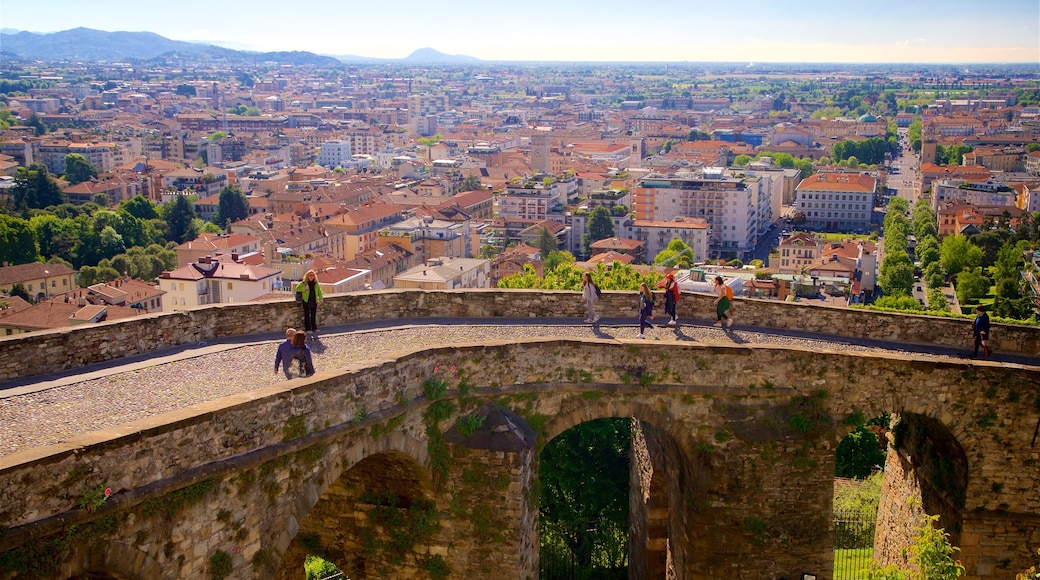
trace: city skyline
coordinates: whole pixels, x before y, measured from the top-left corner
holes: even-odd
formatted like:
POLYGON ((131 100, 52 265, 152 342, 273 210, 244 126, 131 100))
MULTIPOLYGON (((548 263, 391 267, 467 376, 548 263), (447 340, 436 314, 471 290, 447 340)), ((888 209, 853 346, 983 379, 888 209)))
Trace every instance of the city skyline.
POLYGON ((884 0, 866 6, 860 12, 815 1, 794 6, 756 0, 736 6, 714 0, 684 3, 670 0, 643 7, 611 0, 586 7, 532 0, 520 6, 461 0, 451 5, 403 1, 387 11, 383 5, 314 0, 305 12, 286 10, 285 4, 261 0, 247 6, 188 0, 169 5, 116 0, 97 0, 86 10, 81 2, 70 0, 4 0, 0 6, 2 28, 47 33, 82 27, 108 31, 153 32, 174 40, 211 43, 240 50, 271 51, 308 51, 324 55, 400 59, 426 46, 448 55, 463 55, 489 61, 710 62, 919 63, 1040 63, 1040 4, 1033 0, 1005 0, 997 10, 980 10, 978 5, 961 0, 921 5, 884 0))

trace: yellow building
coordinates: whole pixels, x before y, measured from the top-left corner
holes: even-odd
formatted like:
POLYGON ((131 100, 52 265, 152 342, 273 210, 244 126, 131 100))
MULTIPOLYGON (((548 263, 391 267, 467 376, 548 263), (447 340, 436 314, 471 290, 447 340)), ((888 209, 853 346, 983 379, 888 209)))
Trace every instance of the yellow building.
POLYGON ((0 293, 9 294, 15 284, 22 284, 34 303, 78 289, 76 282, 76 271, 63 264, 30 263, 18 265, 0 267, 0 293))

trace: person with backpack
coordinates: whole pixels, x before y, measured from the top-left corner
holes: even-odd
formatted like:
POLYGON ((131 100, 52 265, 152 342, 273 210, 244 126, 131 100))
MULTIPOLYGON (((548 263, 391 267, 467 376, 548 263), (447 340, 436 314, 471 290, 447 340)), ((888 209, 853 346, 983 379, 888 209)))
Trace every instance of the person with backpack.
POLYGON ((669 273, 666 277, 664 285, 664 296, 665 300, 664 307, 665 312, 669 317, 667 324, 673 326, 677 324, 677 303, 680 298, 680 290, 673 273, 669 273))
POLYGON ((601 291, 592 279, 590 271, 583 274, 583 282, 582 299, 586 306, 587 312, 587 318, 583 321, 586 323, 595 323, 599 320, 600 316, 596 313, 595 308, 596 303, 601 295, 601 291))
POLYGON ((733 320, 732 317, 727 314, 733 298, 733 290, 726 284, 721 276, 716 276, 714 283, 714 288, 717 296, 713 303, 716 305, 717 321, 713 326, 731 328, 733 320))
POLYGON ((640 331, 636 338, 644 339, 644 329, 654 327, 649 321, 653 318, 654 296, 646 283, 641 283, 639 288, 640 298, 639 317, 640 331))

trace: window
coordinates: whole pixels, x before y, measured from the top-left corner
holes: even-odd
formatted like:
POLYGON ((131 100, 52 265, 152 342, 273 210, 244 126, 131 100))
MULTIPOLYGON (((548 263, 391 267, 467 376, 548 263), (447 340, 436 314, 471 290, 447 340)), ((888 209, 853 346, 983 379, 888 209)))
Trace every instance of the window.
POLYGON ((233 289, 233 283, 229 281, 228 283, 227 281, 227 290, 229 290, 229 291, 233 289))
POLYGON ((55 280, 51 280, 51 287, 54 288, 56 287, 56 282, 55 280))
POLYGON ((34 291, 33 290, 33 284, 29 283, 28 286, 27 290, 30 292, 34 291))
POLYGON ((62 281, 62 287, 67 286, 67 284, 68 280, 63 278, 62 281))

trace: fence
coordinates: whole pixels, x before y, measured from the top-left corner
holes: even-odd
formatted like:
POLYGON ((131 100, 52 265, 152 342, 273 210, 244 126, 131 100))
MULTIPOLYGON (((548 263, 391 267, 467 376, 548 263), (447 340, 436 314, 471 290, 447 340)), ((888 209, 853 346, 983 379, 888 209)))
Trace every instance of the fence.
POLYGON ((834 511, 833 519, 835 555, 834 562, 834 580, 858 580, 867 578, 867 573, 873 561, 873 547, 877 516, 876 511, 866 510, 850 510, 846 511, 834 511))

